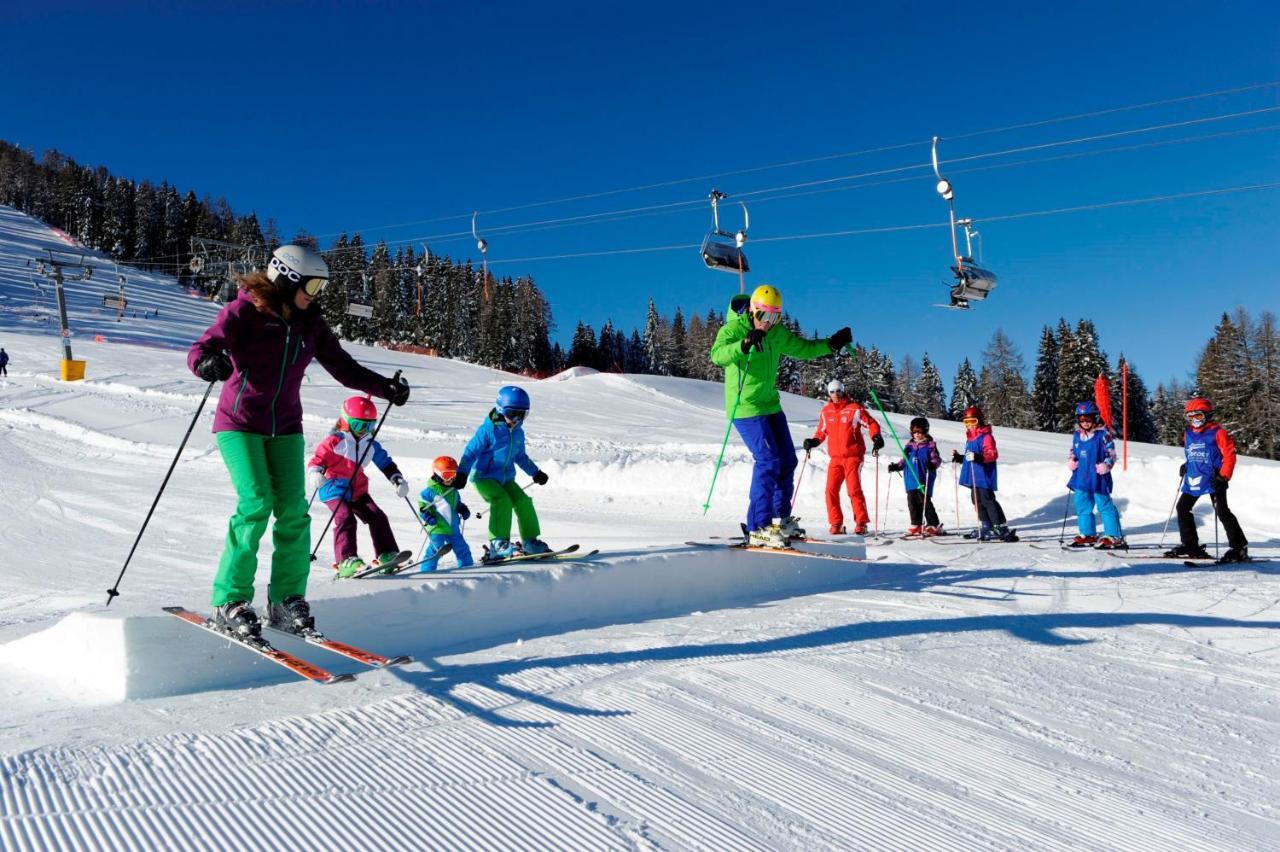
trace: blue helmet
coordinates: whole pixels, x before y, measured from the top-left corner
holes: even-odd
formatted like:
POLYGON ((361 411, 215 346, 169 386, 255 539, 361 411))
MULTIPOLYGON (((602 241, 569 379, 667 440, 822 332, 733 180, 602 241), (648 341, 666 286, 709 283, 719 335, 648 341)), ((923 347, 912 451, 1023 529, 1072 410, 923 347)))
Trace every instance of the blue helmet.
POLYGON ((1077 419, 1083 416, 1091 416, 1096 419, 1100 417, 1100 411, 1097 405, 1092 401, 1085 401, 1077 404, 1074 411, 1075 416, 1077 419))
POLYGON ((498 413, 505 416, 510 411, 527 412, 530 408, 530 399, 526 391, 516 386, 506 386, 500 389, 496 401, 495 406, 498 413))

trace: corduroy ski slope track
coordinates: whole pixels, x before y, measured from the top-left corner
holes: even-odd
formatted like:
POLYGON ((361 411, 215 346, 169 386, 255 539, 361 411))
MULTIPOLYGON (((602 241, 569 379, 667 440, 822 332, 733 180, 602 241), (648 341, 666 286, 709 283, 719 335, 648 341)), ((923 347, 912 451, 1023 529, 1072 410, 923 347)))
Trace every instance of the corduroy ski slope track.
MULTIPOLYGON (((56 380, 59 343, 33 308, 28 278, 0 269, 0 341, 14 359, 0 385, 0 461, 6 498, 0 521, 0 673, 6 685, 0 740, 0 849, 884 849, 1271 849, 1280 840, 1280 573, 1280 522, 1272 516, 1280 464, 1243 458, 1232 481, 1231 501, 1261 562, 1233 567, 1059 550, 1068 437, 999 428, 1001 502, 1019 534, 1051 545, 893 541, 870 562, 736 553, 687 545, 737 533, 752 473, 746 450, 733 438, 707 516, 701 508, 724 427, 723 388, 696 380, 575 373, 530 383, 529 452, 551 479, 529 488, 551 547, 581 543, 591 560, 527 563, 451 573, 457 554, 444 555, 435 574, 331 583, 332 539, 321 541, 309 590, 318 629, 344 642, 414 660, 378 670, 290 637, 270 635, 280 649, 352 681, 321 687, 158 609, 175 602, 204 613, 234 498, 205 415, 197 425, 111 609, 102 603, 205 388, 185 370, 184 348, 216 311, 160 276, 130 275, 131 300, 160 306, 161 323, 102 323, 99 288, 70 289, 69 306, 89 378, 71 385, 56 380)), ((415 393, 378 436, 417 491, 426 484, 435 455, 457 454, 511 375, 460 363, 351 345, 354 356, 387 372, 403 368, 415 393)), ((1159 545, 1180 460, 1175 449, 1136 445, 1115 486, 1132 543, 1159 545)), ((347 392, 316 368, 303 388, 307 444, 323 438, 347 392)), ((814 450, 795 507, 810 533, 825 534, 825 455, 814 450)), ((422 532, 405 504, 377 474, 369 487, 390 518, 399 546, 419 553, 422 532)), ((0 250, 33 252, 54 237, 32 220, 0 207, 0 250)), ((908 526, 902 490, 886 495, 882 475, 878 525, 889 535, 908 526)), ((477 560, 486 535, 487 507, 469 487, 466 537, 477 560)), ((797 444, 815 428, 817 403, 784 397, 797 444)), ((974 522, 963 490, 958 524, 950 484, 937 490, 938 512, 956 533, 974 522)), ((859 556, 863 544, 853 536, 804 548, 859 556)), ((960 426, 941 422, 933 432, 944 451, 960 445, 960 426)), ((1201 542, 1213 545, 1209 506, 1199 512, 1201 542)), ((267 536, 255 601, 267 600, 267 536)), ((313 532, 324 527, 326 508, 313 506, 313 532)), ((889 415, 901 434, 910 417, 889 415)))

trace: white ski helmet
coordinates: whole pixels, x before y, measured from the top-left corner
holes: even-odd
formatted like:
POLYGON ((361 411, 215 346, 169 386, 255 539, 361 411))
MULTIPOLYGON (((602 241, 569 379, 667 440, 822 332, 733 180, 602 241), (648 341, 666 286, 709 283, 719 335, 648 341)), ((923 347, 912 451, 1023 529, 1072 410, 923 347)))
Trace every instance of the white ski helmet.
POLYGON ((845 393, 845 388, 842 382, 836 378, 828 382, 827 389, 828 394, 835 393, 845 393))
POLYGON ((267 274, 269 280, 276 284, 279 290, 290 294, 300 288, 309 296, 314 298, 327 286, 329 273, 327 264, 319 253, 306 247, 294 244, 278 247, 273 253, 268 265, 267 274))

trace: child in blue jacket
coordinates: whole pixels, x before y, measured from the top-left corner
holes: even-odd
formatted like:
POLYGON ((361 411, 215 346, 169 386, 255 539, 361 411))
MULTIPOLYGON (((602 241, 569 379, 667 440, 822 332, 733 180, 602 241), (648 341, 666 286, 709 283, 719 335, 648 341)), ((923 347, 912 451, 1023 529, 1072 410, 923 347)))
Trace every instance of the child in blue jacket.
POLYGON ((905 446, 906 454, 905 458, 888 466, 890 472, 904 471, 904 485, 906 489, 911 526, 907 530, 907 536, 920 536, 929 537, 943 534, 942 527, 932 501, 932 496, 937 470, 942 462, 935 442, 929 434, 930 423, 923 417, 916 417, 910 423, 911 439, 905 446))
POLYGON ((982 410, 977 406, 970 406, 964 411, 963 420, 966 430, 966 443, 964 455, 953 450, 952 462, 963 464, 959 484, 972 490, 981 526, 981 530, 975 530, 965 536, 983 541, 997 541, 1012 542, 1019 541, 1015 530, 1009 529, 1003 511, 995 495, 997 488, 997 465, 998 453, 991 425, 984 423, 982 410))
POLYGON ((1074 433, 1068 464, 1071 474, 1068 486, 1073 492, 1079 532, 1070 547, 1087 547, 1096 544, 1098 549, 1129 549, 1122 532, 1118 511, 1112 499, 1113 479, 1111 472, 1116 460, 1114 440, 1101 422, 1099 409, 1093 401, 1084 401, 1075 406, 1077 429, 1074 433), (1101 538, 1096 538, 1095 506, 1102 519, 1104 533, 1101 538))
POLYGON ((458 462, 450 456, 441 456, 434 459, 432 481, 421 491, 418 503, 418 512, 429 533, 418 572, 425 573, 436 570, 439 559, 444 555, 441 551, 447 546, 456 556, 458 569, 474 565, 473 557, 462 533, 462 522, 471 516, 469 508, 462 502, 455 486, 458 470, 458 462))
POLYGON ((539 539, 540 525, 531 497, 515 482, 515 470, 517 466, 532 477, 536 484, 545 485, 549 477, 527 456, 522 425, 530 409, 528 393, 516 386, 507 386, 500 389, 495 405, 467 445, 459 462, 456 486, 461 489, 475 469, 471 482, 490 506, 488 527, 490 539, 483 561, 496 561, 520 554, 550 553, 550 548, 539 539), (522 541, 518 546, 512 544, 510 537, 513 511, 517 519, 522 541))

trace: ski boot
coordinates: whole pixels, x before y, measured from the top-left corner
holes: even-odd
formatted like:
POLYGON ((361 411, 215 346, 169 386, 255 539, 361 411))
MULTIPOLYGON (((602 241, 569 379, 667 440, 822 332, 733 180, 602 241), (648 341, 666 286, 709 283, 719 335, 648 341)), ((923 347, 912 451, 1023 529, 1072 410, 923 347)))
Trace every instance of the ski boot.
POLYGON ((1193 546, 1183 545, 1179 545, 1168 551, 1163 554, 1165 558, 1197 559, 1209 560, 1213 558, 1202 545, 1197 544, 1193 546))
POLYGON ((991 540, 997 540, 1003 542, 1016 542, 1020 540, 1015 531, 1006 525, 999 525, 993 529, 993 535, 991 540))
POLYGON ((482 559, 482 563, 489 563, 502 561, 517 555, 518 551, 508 539, 493 539, 484 548, 482 559))
POLYGON ((924 536, 923 526, 909 526, 906 531, 904 537, 909 538, 920 538, 924 536))
POLYGON ((946 535, 941 524, 937 526, 924 526, 923 535, 925 538, 946 535))
POLYGON ((841 525, 831 525, 829 528, 829 534, 834 535, 843 535, 847 534, 845 526, 841 525))
POLYGON ((524 554, 528 555, 541 554, 549 554, 553 551, 546 543, 537 538, 531 538, 527 539, 522 539, 521 548, 524 554))
POLYGON ((1094 536, 1077 535, 1068 545, 1068 547, 1079 548, 1091 547, 1098 543, 1099 539, 1094 536))
POLYGON ((987 541, 991 540, 993 536, 991 527, 984 526, 979 529, 975 529, 971 530, 964 535, 964 539, 983 541, 987 541))
POLYGON ((401 555, 399 551, 388 551, 376 557, 375 562, 381 569, 381 573, 387 574, 394 573, 401 563, 400 559, 401 555))
POLYGON ((1129 546, 1123 537, 1114 537, 1104 535, 1098 539, 1096 549, 1103 550, 1128 550, 1129 546))
POLYGON ((783 549, 788 545, 778 524, 772 524, 749 532, 747 538, 747 545, 751 547, 761 547, 783 549))
POLYGON ((339 578, 347 579, 364 570, 368 567, 364 560, 357 556, 353 556, 345 559, 338 563, 334 566, 339 578))
POLYGON ((251 643, 262 643, 260 620, 250 604, 244 601, 234 601, 215 607, 213 620, 215 628, 238 640, 251 643))
POLYGON ((308 602, 300 594, 285 598, 282 602, 270 604, 268 608, 268 623, 271 628, 298 635, 318 635, 308 602))
POLYGON ((860 523, 855 525, 854 533, 857 535, 866 535, 869 526, 865 523, 860 523))
POLYGON ((1217 562, 1224 564, 1229 563, 1243 563, 1251 561, 1248 551, 1247 545, 1236 548, 1229 548, 1217 562))
POLYGON ((774 524, 778 526, 783 537, 787 539, 806 538, 806 531, 798 525, 799 518, 794 516, 787 516, 774 524))

